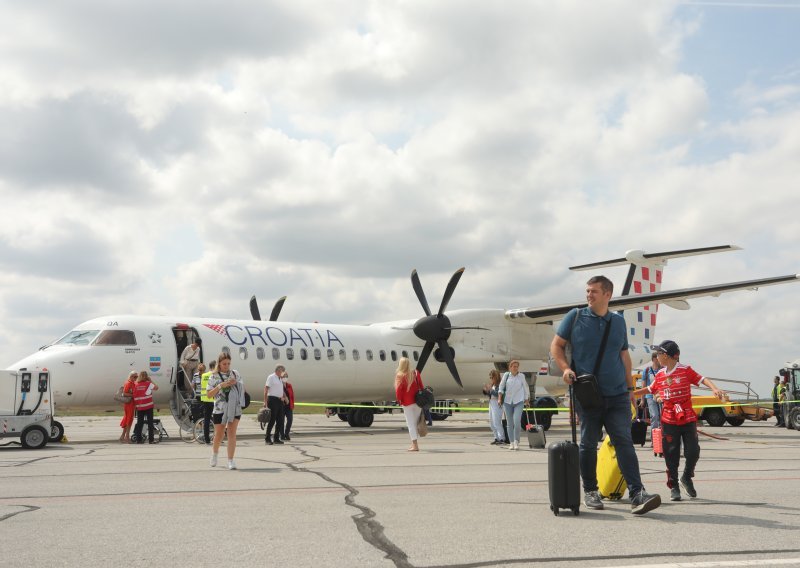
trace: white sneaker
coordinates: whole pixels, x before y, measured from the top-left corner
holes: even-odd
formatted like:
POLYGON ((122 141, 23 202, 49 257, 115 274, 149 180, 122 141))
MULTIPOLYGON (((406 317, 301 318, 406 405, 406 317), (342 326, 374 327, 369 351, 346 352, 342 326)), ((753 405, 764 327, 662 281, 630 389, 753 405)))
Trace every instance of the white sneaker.
POLYGON ((237 468, 234 460, 233 459, 229 459, 231 460, 228 460, 228 469, 231 470, 236 470, 237 468))
POLYGON ((212 454, 211 458, 210 459, 210 467, 215 467, 217 464, 217 454, 212 454))
POLYGON ((519 442, 516 442, 515 440, 514 445, 514 449, 515 451, 519 449, 519 442))
POLYGON ((514 451, 515 449, 515 444, 513 441, 509 443, 509 447, 507 448, 511 451, 514 451))

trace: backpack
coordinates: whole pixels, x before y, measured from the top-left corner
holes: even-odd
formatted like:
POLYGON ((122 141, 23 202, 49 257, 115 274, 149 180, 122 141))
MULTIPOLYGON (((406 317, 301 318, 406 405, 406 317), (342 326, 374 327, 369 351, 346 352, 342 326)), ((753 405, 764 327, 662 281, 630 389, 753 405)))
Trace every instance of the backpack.
POLYGON ((124 392, 124 385, 119 387, 113 397, 115 401, 119 402, 122 404, 130 403, 133 399, 132 395, 124 392))

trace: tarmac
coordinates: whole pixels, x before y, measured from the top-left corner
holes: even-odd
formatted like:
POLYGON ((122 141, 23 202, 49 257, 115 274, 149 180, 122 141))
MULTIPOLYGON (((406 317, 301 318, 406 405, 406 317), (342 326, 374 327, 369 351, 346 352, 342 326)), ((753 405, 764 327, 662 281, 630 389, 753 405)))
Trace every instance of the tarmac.
MULTIPOLYGON (((663 463, 647 446, 636 449, 647 491, 661 493, 663 506, 643 516, 632 516, 627 498, 606 504, 605 510, 553 515, 548 505, 547 451, 522 448, 516 452, 492 444, 486 414, 457 414, 432 426, 418 453, 406 452, 409 442, 402 414, 377 415, 371 428, 353 428, 333 417, 296 414, 291 441, 282 446, 265 446, 262 433, 253 415, 243 418, 236 455, 238 470, 228 471, 223 446, 218 467, 209 467, 210 447, 180 440, 172 417, 161 416, 170 437, 155 445, 120 445, 118 417, 63 417, 67 441, 28 451, 0 439, 0 504, 1 566, 286 566, 441 567, 546 566, 550 567, 625 566, 800 566, 800 432, 775 427, 773 421, 715 428, 701 425, 701 457, 695 479, 698 498, 669 502, 663 463)), ((548 443, 569 438, 566 417, 558 416, 547 434, 548 443)))

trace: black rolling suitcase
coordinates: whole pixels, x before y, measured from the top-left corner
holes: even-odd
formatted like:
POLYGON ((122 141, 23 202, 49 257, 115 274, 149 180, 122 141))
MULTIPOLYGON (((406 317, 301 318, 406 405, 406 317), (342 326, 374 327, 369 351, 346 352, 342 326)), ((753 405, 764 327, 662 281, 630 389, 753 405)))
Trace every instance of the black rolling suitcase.
POLYGON ((572 441, 565 441, 551 444, 548 448, 548 479, 549 485, 550 507, 555 516, 559 516, 559 509, 571 509, 574 515, 578 515, 580 507, 580 489, 579 456, 573 406, 574 400, 572 385, 570 385, 570 398, 572 402, 570 412, 570 420, 572 435, 572 441))

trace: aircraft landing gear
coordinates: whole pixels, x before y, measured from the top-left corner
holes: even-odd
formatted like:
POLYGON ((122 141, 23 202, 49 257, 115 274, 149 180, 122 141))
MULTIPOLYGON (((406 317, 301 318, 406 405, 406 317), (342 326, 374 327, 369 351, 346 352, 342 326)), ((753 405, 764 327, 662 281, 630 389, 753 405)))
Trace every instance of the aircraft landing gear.
POLYGON ((352 427, 367 427, 371 426, 374 420, 374 414, 372 410, 367 408, 352 408, 347 415, 347 422, 352 427))

